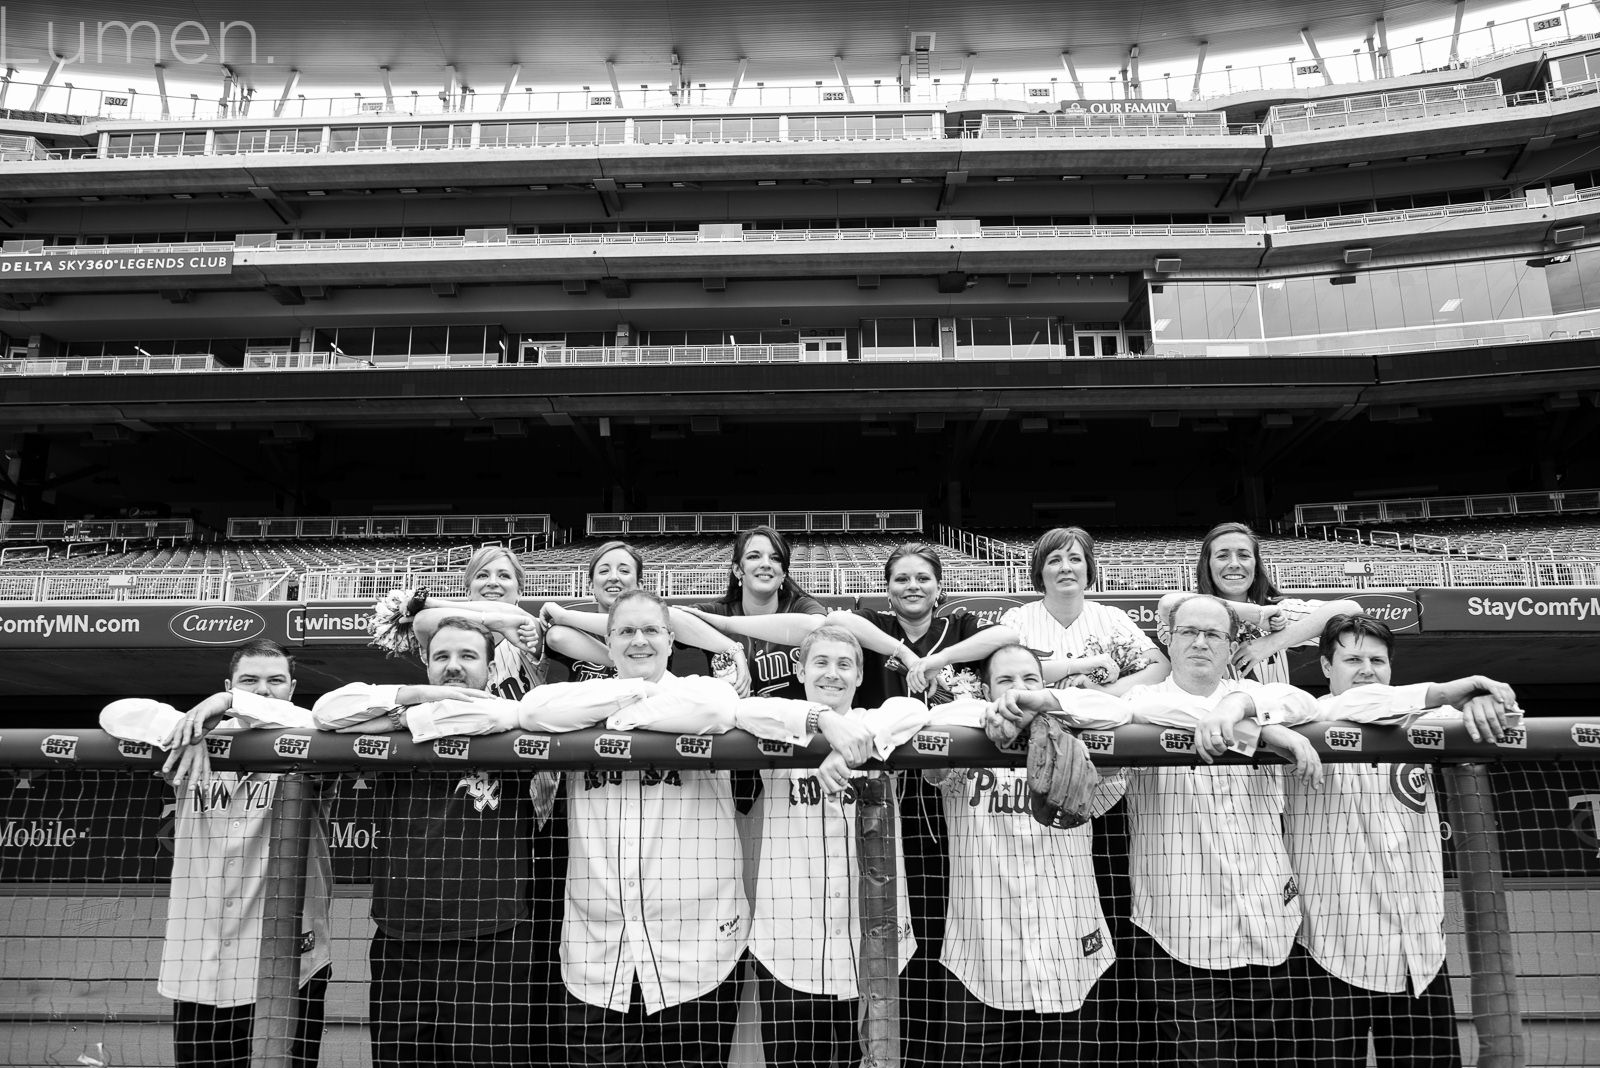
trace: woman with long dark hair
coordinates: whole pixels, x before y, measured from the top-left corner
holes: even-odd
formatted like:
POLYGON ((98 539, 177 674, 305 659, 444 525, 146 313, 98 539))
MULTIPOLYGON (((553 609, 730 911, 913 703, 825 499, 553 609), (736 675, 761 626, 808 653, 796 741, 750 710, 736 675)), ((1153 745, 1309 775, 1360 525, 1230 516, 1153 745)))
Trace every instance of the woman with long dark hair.
MULTIPOLYGON (((1282 596, 1272 579, 1262 558, 1260 537, 1244 523, 1226 522, 1213 527, 1203 538, 1195 568, 1195 591, 1227 600, 1241 620, 1240 640, 1233 657, 1233 669, 1238 677, 1252 677, 1263 683, 1290 683, 1286 649, 1316 643, 1326 622, 1337 615, 1361 614, 1362 606, 1352 599, 1310 600, 1282 596)), ((1178 595, 1168 594, 1162 604, 1178 595)))

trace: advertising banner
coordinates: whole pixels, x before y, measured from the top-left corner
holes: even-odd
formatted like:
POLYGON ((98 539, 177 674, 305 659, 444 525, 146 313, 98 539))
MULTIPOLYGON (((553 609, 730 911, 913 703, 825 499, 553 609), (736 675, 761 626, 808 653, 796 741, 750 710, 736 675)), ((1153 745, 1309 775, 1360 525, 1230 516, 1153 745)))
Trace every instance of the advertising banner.
POLYGON ((1429 588, 1418 591, 1425 631, 1530 632, 1600 632, 1600 590, 1593 587, 1478 587, 1474 588, 1429 588))
POLYGON ((290 603, 145 604, 136 602, 0 604, 0 649, 230 647, 259 637, 283 643, 299 643, 304 607, 290 603))
POLYGON ((139 278, 162 279, 178 276, 226 275, 232 272, 234 252, 230 249, 199 252, 122 252, 97 250, 92 253, 50 254, 42 253, 0 253, 0 279, 24 279, 139 278))

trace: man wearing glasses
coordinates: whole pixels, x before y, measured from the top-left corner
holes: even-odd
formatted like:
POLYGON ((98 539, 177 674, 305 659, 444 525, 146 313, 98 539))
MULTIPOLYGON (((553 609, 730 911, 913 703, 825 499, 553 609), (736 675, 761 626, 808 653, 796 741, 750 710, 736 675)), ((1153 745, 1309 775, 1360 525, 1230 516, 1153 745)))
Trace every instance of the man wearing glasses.
MULTIPOLYGON (((569 995, 567 1010, 569 1053, 575 1064, 727 1064, 738 1008, 736 967, 747 944, 750 916, 741 881, 742 858, 729 771, 627 770, 625 766, 568 773, 569 861, 561 952, 563 978, 569 995)), ((651 592, 630 589, 619 596, 609 615, 607 643, 619 684, 640 686, 647 698, 608 719, 610 729, 642 728, 691 735, 721 733, 733 727, 738 698, 731 686, 715 677, 673 676, 666 670, 674 638, 665 604, 651 592)), ((582 687, 606 685, 606 681, 569 684, 582 687)), ((596 750, 606 756, 604 736, 596 750)))
MULTIPOLYGON (((1276 1065, 1287 1048, 1278 1044, 1287 1036, 1287 962, 1300 921, 1299 892, 1282 836, 1283 787, 1278 769, 1235 765, 1132 768, 1127 791, 1133 923, 1147 936, 1139 945, 1141 998, 1157 1007, 1161 1036, 1180 1064, 1276 1065)), ((1315 706, 1312 697, 1289 686, 1226 678, 1239 622, 1225 601, 1195 593, 1172 601, 1159 624, 1159 635, 1168 645, 1173 671, 1166 680, 1127 692, 1135 720, 1178 728, 1163 735, 1163 745, 1175 749, 1197 746, 1208 762, 1205 740, 1194 735, 1202 719, 1237 705, 1261 725, 1259 740, 1296 762, 1292 773, 1309 781, 1321 780, 1322 766, 1309 742, 1280 724, 1287 714, 1306 719, 1315 706)))

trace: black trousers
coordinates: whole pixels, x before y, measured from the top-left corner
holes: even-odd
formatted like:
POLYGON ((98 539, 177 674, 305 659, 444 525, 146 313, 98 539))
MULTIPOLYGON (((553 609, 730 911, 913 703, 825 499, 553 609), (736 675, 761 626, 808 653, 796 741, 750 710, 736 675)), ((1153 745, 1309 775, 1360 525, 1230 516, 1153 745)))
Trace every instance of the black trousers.
POLYGON ((777 979, 759 962, 754 962, 756 993, 760 1014, 762 1042, 767 1064, 812 1068, 842 1068, 859 1063, 862 1053, 859 1043, 858 1021, 861 1005, 859 998, 843 999, 806 993, 787 986, 777 979))
MULTIPOLYGON (((256 1005, 252 1003, 230 1007, 220 1007, 200 1003, 177 1001, 174 1005, 174 1057, 177 1068, 249 1068, 256 1005)), ((326 989, 331 975, 331 966, 321 970, 300 988, 296 1002, 295 1026, 289 1062, 298 1068, 314 1068, 319 1059, 323 1030, 326 989)))
POLYGON ((1290 960, 1295 1005, 1293 1027, 1297 1063, 1320 1068, 1364 1068, 1368 1063, 1369 1034, 1379 1068, 1460 1068, 1462 1061, 1449 978, 1444 968, 1418 997, 1409 990, 1393 994, 1370 991, 1350 984, 1330 974, 1297 944, 1290 960))
POLYGON ((628 1011, 620 1012, 589 1004, 566 994, 566 1050, 551 1062, 590 1066, 624 1066, 643 1068, 723 1068, 729 1061, 738 1011, 740 967, 736 967, 720 985, 703 996, 647 1015, 643 995, 636 979, 628 1011))
POLYGON ((1153 1000, 1161 1041, 1160 1062, 1201 1068, 1276 1068, 1289 1057, 1289 1018, 1292 1011, 1288 965, 1253 965, 1215 970, 1192 967, 1169 956, 1152 938, 1141 938, 1140 994, 1153 1000))
POLYGON ((946 971, 945 998, 947 1015, 941 1049, 945 1066, 981 1066, 985 1068, 1044 1068, 1061 1065, 1090 1065, 1102 1063, 1102 1051, 1097 1040, 1095 990, 1079 1011, 1052 1013, 996 1009, 975 998, 957 978, 946 971))
POLYGON ((533 939, 533 921, 521 921, 507 931, 475 939, 439 940, 402 940, 377 932, 371 945, 370 1026, 374 1068, 399 1068, 416 1065, 512 1068, 546 1062, 553 1042, 549 1022, 557 1005, 550 946, 533 939))

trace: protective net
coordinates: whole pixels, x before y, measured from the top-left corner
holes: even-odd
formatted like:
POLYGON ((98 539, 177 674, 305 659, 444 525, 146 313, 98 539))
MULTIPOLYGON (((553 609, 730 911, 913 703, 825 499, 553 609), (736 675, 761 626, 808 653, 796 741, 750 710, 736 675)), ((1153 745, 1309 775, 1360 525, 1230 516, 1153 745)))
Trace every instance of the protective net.
POLYGON ((1426 765, 1395 733, 1366 728, 1362 760, 1327 750, 1329 783, 1308 792, 1278 767, 1196 768, 1166 732, 1123 727, 1095 747, 1103 771, 1091 824, 1068 831, 1035 822, 1020 761, 963 728, 929 728, 894 755, 898 770, 860 775, 839 795, 825 791, 809 755, 733 733, 713 740, 585 730, 565 739, 521 732, 416 745, 397 737, 312 734, 309 748, 281 747, 278 731, 236 735, 209 784, 174 795, 139 749, 92 733, 7 732, 0 776, 0 1061, 11 1064, 464 1064, 1153 1064, 1200 1058, 1243 1064, 1600 1064, 1600 777, 1593 722, 1529 722, 1524 748, 1495 747, 1494 763, 1426 765), (1412 759, 1381 764, 1390 743, 1412 759))

